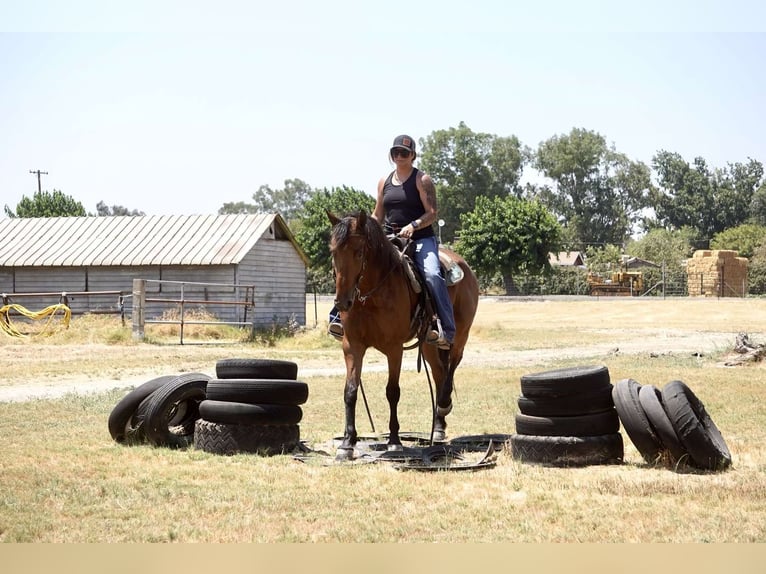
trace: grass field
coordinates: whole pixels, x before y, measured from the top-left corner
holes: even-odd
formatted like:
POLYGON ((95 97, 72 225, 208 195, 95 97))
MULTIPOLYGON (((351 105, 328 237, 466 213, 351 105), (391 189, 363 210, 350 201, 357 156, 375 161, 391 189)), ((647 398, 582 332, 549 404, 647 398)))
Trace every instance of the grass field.
MULTIPOLYGON (((318 326, 270 346, 241 343, 221 345, 174 345, 157 333, 153 343, 134 343, 113 318, 77 318, 68 330, 44 339, 0 340, 5 372, 0 389, 59 381, 114 382, 105 392, 0 403, 0 542, 762 542, 766 541, 766 430, 766 370, 759 364, 724 368, 722 361, 738 332, 748 332, 755 342, 766 336, 766 300, 658 300, 514 301, 483 299, 463 366, 458 371, 455 407, 448 419, 450 436, 513 432, 520 377, 528 372, 575 364, 606 364, 613 380, 629 377, 658 387, 674 379, 684 380, 701 399, 724 436, 735 462, 729 471, 714 473, 647 466, 626 436, 624 464, 578 468, 554 468, 522 463, 501 452, 496 467, 475 472, 423 473, 397 470, 386 464, 325 465, 299 462, 289 456, 215 455, 191 449, 178 451, 148 446, 125 447, 112 441, 105 424, 112 408, 137 380, 161 374, 195 371, 211 373, 216 360, 228 357, 269 357, 295 360, 311 390, 301 423, 301 438, 311 445, 323 445, 343 431, 342 376, 335 372, 342 364, 339 346, 324 333, 327 303, 320 303, 318 326)), ((430 399, 426 380, 413 369, 414 357, 408 354, 409 368, 402 374, 401 430, 427 433, 430 429, 430 399)), ((372 352, 364 384, 377 432, 386 431, 385 373, 377 369, 382 359, 372 352)), ((358 419, 360 433, 371 431, 360 400, 358 419)))

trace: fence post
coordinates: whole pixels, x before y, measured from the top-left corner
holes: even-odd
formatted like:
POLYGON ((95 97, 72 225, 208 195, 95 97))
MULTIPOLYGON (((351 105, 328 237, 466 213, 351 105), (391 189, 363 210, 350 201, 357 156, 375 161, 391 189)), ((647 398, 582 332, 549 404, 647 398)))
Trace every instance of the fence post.
POLYGON ((140 340, 144 339, 145 316, 144 316, 146 292, 146 280, 142 279, 133 279, 133 286, 132 325, 132 335, 133 339, 140 340))

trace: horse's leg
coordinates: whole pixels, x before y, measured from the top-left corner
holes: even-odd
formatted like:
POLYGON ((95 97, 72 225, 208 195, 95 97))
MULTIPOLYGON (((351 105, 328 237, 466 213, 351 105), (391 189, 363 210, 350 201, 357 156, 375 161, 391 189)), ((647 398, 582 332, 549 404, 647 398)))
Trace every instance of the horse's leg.
POLYGON ((344 393, 345 417, 345 423, 344 438, 336 453, 336 460, 349 460, 353 459, 354 449, 358 438, 355 420, 357 396, 361 378, 361 370, 364 353, 363 349, 354 353, 349 349, 344 349, 347 373, 346 377, 344 393))
POLYGON ((400 397, 400 387, 399 383, 403 352, 402 346, 397 346, 396 348, 386 353, 388 361, 388 379, 386 389, 386 395, 390 409, 388 450, 401 450, 402 446, 399 436, 400 425, 399 425, 397 408, 400 397))

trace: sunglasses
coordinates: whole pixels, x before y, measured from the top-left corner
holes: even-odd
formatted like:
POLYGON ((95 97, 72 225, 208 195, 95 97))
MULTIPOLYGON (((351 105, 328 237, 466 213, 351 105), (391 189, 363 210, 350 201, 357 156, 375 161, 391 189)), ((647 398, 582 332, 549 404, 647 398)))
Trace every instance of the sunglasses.
POLYGON ((410 156, 411 155, 411 151, 403 148, 397 148, 392 148, 391 153, 392 157, 396 158, 397 157, 402 156, 400 157, 406 158, 410 156))

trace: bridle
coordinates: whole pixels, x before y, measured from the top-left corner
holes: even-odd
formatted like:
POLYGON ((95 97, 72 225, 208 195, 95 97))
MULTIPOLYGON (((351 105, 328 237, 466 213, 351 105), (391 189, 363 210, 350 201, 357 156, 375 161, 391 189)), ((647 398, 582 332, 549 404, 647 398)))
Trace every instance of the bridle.
POLYGON ((354 289, 354 297, 364 305, 367 299, 375 293, 386 281, 394 269, 394 266, 391 266, 386 274, 377 285, 363 295, 361 293, 359 285, 362 280, 366 270, 368 249, 367 235, 356 233, 348 235, 348 238, 355 237, 361 237, 365 239, 364 246, 364 251, 361 268, 360 272, 356 279, 354 289))

